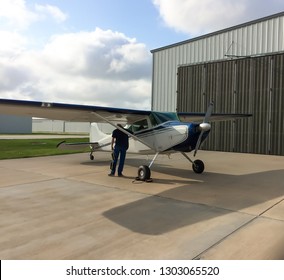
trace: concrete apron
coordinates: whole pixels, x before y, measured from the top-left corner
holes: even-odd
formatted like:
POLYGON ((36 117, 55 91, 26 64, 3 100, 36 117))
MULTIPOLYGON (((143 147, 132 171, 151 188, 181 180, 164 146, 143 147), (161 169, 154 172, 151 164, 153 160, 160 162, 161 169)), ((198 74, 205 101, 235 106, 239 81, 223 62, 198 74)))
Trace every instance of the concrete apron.
POLYGON ((88 161, 88 154, 83 154, 0 161, 0 259, 7 259, 237 259, 284 259, 284 157, 200 151, 197 156, 205 162, 205 173, 196 175, 191 169, 191 164, 180 155, 172 155, 170 160, 167 156, 159 156, 152 168, 153 183, 138 182, 134 180, 139 165, 147 163, 146 157, 128 155, 124 171, 125 178, 108 177, 110 159, 110 155, 101 153, 95 154, 95 161, 88 161))

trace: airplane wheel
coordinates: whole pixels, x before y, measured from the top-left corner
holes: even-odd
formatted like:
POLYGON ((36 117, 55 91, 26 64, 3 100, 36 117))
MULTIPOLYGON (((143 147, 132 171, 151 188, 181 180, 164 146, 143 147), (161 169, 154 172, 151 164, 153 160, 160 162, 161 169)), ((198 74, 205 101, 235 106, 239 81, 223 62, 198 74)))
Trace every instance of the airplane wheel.
POLYGON ((90 160, 94 160, 94 156, 92 155, 90 155, 90 160))
POLYGON ((142 167, 141 165, 138 169, 138 176, 139 180, 145 181, 146 180, 150 179, 151 173, 150 168, 148 166, 144 165, 142 167))
POLYGON ((193 170, 194 172, 199 174, 203 172, 204 170, 204 165, 203 161, 199 160, 195 160, 193 164, 192 165, 193 170))

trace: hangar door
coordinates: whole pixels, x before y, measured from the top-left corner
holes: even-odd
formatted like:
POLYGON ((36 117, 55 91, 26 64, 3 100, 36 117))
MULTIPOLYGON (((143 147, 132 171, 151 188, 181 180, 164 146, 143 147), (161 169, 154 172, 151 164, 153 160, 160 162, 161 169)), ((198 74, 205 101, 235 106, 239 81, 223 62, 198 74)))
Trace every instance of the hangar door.
POLYGON ((239 59, 229 60, 217 62, 194 65, 181 66, 178 68, 177 93, 177 112, 205 112, 211 100, 215 102, 213 112, 220 113, 252 113, 253 117, 247 119, 241 120, 213 123, 211 133, 202 148, 210 150, 264 154, 284 155, 284 54, 279 54, 239 59))

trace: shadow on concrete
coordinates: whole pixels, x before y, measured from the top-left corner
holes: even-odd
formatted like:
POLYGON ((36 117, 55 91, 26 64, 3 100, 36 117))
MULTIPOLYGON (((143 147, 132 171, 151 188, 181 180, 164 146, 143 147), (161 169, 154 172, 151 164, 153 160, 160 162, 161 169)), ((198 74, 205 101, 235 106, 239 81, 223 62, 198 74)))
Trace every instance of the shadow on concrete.
POLYGON ((220 215, 228 214, 231 211, 228 211, 216 208, 212 209, 208 207, 174 200, 169 201, 157 196, 152 196, 122 206, 116 207, 103 213, 104 216, 114 222, 135 232, 148 235, 160 235, 180 228, 186 226, 197 223, 204 220, 212 219, 220 215))
MULTIPOLYGON (((151 235, 158 235, 203 221, 213 219, 221 215, 225 215, 234 212, 243 212, 239 214, 248 213, 243 209, 257 206, 256 210, 252 209, 252 218, 261 214, 274 205, 275 199, 279 201, 284 195, 284 169, 244 175, 232 175, 213 173, 208 173, 202 177, 203 181, 196 184, 183 185, 134 202, 129 203, 109 210, 103 213, 103 215, 114 222, 135 232, 151 235), (269 203, 262 207, 258 205, 269 203)), ((176 175, 178 170, 163 167, 163 172, 166 174, 172 173, 176 175)), ((151 187, 156 187, 153 182, 151 187)))

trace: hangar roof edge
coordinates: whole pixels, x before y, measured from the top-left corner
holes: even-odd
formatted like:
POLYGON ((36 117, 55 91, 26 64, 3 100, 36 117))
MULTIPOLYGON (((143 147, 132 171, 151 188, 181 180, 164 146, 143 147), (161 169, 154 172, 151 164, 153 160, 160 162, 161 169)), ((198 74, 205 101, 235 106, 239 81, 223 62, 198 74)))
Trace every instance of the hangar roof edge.
POLYGON ((282 16, 284 16, 284 11, 271 15, 267 16, 257 19, 240 24, 231 27, 216 31, 203 35, 193 38, 176 43, 172 44, 162 47, 151 50, 151 53, 154 53, 163 50, 171 48, 185 44, 196 41, 213 36, 236 29, 244 27, 257 23, 267 20, 268 20, 282 16))

